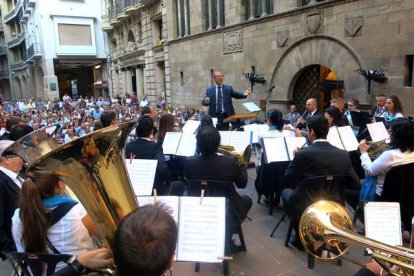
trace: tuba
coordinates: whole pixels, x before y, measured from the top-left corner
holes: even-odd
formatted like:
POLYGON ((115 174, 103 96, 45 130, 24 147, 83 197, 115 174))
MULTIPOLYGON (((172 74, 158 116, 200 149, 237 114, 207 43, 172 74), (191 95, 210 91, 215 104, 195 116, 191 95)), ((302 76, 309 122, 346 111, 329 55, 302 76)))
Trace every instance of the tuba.
POLYGON ((69 187, 83 205, 94 222, 102 237, 108 245, 112 247, 112 238, 122 217, 138 207, 138 204, 125 165, 124 151, 125 141, 136 123, 128 122, 101 129, 62 145, 57 144, 55 140, 43 129, 32 133, 15 142, 6 151, 19 153, 27 163, 27 171, 34 167, 42 173, 58 175, 69 187))
POLYGON ((248 145, 243 152, 237 152, 233 146, 229 145, 222 145, 218 147, 218 152, 225 155, 233 156, 238 164, 246 167, 249 165, 251 156, 251 145, 248 145))
POLYGON ((302 242, 307 251, 316 257, 324 259, 334 259, 344 254, 349 247, 349 243, 354 242, 373 249, 373 258, 391 275, 414 275, 414 250, 399 246, 391 246, 360 235, 354 233, 351 218, 342 206, 337 203, 329 201, 319 201, 307 207, 301 218, 299 228, 299 235, 302 242), (395 265, 399 266, 401 271, 397 272, 390 269, 395 265), (327 252, 331 254, 324 254, 327 252))

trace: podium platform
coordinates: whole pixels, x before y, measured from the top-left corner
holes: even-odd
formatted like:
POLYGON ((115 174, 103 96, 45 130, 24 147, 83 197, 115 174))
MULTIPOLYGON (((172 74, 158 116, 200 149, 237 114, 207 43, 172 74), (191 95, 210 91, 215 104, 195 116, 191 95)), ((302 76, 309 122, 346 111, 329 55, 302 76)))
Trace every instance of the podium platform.
POLYGON ((243 113, 241 114, 235 114, 231 116, 230 116, 223 120, 224 123, 227 123, 238 122, 252 119, 256 119, 257 118, 257 114, 255 113, 243 113))

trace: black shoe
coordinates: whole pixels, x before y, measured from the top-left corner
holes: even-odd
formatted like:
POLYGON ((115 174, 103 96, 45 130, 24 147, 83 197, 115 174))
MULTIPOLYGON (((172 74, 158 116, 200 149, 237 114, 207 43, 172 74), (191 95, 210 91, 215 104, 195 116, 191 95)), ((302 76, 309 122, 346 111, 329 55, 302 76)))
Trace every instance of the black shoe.
POLYGON ((236 245, 232 239, 231 242, 229 244, 229 253, 232 254, 238 253, 242 251, 243 251, 243 249, 241 245, 236 245))
POLYGON ((303 250, 305 249, 300 239, 298 238, 291 238, 290 240, 290 244, 294 246, 297 249, 301 251, 305 251, 303 250))

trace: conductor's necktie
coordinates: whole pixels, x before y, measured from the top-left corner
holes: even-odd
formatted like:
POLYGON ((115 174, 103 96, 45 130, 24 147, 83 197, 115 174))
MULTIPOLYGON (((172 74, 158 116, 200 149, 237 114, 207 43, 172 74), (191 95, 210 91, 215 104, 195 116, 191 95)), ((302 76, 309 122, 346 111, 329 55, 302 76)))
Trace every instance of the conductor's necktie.
POLYGON ((221 86, 218 86, 217 93, 216 110, 217 113, 220 114, 222 113, 222 100, 223 102, 222 95, 222 90, 221 86))

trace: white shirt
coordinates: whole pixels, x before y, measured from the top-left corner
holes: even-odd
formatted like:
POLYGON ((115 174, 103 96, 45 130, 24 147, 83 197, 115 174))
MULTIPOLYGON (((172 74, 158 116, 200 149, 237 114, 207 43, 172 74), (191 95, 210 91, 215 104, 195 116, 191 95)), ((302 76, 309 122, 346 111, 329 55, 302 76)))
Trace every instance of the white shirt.
POLYGON ((392 168, 397 166, 406 164, 414 162, 414 152, 402 152, 398 149, 391 149, 383 152, 378 158, 373 161, 372 162, 367 153, 362 154, 360 157, 362 166, 364 169, 366 174, 372 176, 377 176, 376 192, 378 195, 382 195, 383 186, 386 174, 392 168))
MULTIPOLYGON (((48 238, 56 249, 63 254, 78 255, 95 248, 92 238, 90 236, 88 231, 81 221, 88 214, 82 205, 78 203, 60 220, 48 229, 48 238)), ((18 252, 25 252, 24 247, 21 241, 22 233, 22 227, 19 215, 20 209, 17 208, 12 219, 12 232, 16 247, 18 252)), ((67 266, 63 263, 59 263, 56 268, 56 271, 65 266, 67 266)), ((49 248, 47 252, 52 253, 52 252, 49 248)))
POLYGON ((22 184, 20 178, 18 178, 18 174, 17 174, 10 170, 5 168, 2 166, 0 166, 0 171, 1 171, 5 174, 12 180, 16 183, 16 184, 21 190, 22 184))

